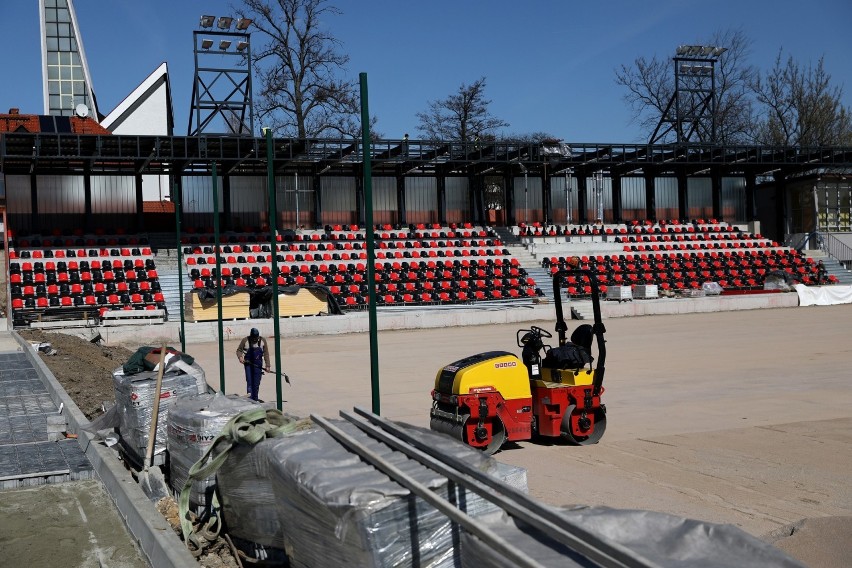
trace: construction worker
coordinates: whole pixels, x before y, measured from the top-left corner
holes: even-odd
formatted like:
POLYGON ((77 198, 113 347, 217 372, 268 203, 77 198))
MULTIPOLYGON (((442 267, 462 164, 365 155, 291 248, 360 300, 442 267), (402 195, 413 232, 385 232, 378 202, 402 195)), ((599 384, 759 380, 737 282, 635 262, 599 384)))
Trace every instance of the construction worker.
POLYGON ((817 285, 820 285, 827 281, 827 270, 822 260, 819 259, 817 269, 817 285))
POLYGON ((260 334, 258 328, 252 328, 249 335, 241 340, 236 352, 239 360, 244 366, 245 371, 247 396, 256 401, 259 399, 258 394, 262 375, 264 371, 270 372, 270 364, 268 347, 265 339, 260 334))

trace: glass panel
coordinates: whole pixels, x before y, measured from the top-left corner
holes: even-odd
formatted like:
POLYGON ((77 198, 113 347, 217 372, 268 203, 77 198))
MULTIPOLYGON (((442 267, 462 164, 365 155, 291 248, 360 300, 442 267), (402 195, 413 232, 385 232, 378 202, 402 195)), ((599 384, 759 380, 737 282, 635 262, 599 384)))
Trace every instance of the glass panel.
POLYGON ((71 49, 71 40, 67 38, 60 38, 59 41, 60 50, 63 51, 70 51, 71 49))
POLYGON ((60 90, 60 85, 59 81, 48 81, 48 93, 51 95, 55 95, 59 94, 60 90))
POLYGON ((54 109, 60 107, 60 97, 57 95, 53 95, 49 96, 49 104, 50 108, 54 109))
POLYGON ((48 37, 46 40, 47 50, 50 51, 54 51, 54 52, 58 51, 58 39, 48 37))
POLYGON ((54 80, 59 79, 59 67, 57 66, 53 66, 49 65, 47 69, 48 73, 48 80, 54 80))
POLYGON ((69 65, 71 62, 71 54, 67 52, 60 52, 59 55, 60 61, 62 65, 69 65))
POLYGON ((57 24, 53 23, 47 23, 45 27, 45 32, 46 36, 56 36, 57 34, 57 24))
POLYGON ((58 0, 46 0, 45 5, 48 8, 55 8, 56 6, 56 1, 58 0))
POLYGON ((69 23, 58 24, 59 35, 63 37, 73 37, 71 26, 69 23))
POLYGON ((69 80, 72 78, 71 73, 71 68, 69 67, 60 67, 60 78, 64 80, 69 80))
POLYGON ((50 65, 57 65, 59 62, 59 55, 57 52, 53 51, 48 53, 47 54, 47 64, 50 65))
POLYGON ((63 9, 64 8, 59 8, 56 12, 56 21, 62 23, 70 23, 70 14, 67 8, 63 9))
POLYGON ((81 66, 82 64, 79 52, 75 51, 71 53, 71 63, 72 65, 81 66))
POLYGON ((74 37, 70 41, 70 49, 76 53, 79 49, 77 41, 74 37))

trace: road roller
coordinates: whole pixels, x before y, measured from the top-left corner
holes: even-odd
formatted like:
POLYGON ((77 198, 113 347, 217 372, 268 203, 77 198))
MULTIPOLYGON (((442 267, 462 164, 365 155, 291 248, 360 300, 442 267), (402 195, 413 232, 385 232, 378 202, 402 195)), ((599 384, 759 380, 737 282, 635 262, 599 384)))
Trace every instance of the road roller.
POLYGON ((521 349, 521 357, 506 351, 488 351, 463 358, 441 368, 436 375, 430 419, 430 429, 445 433, 489 454, 496 452, 506 443, 540 438, 563 439, 573 445, 587 445, 597 443, 603 436, 606 426, 606 407, 601 402, 606 355, 604 335, 606 331, 601 319, 599 287, 594 274, 587 270, 559 270, 553 278, 558 346, 551 347, 546 341, 554 336, 545 329, 535 326, 517 331, 516 342, 521 349), (587 280, 590 287, 594 318, 593 324, 580 324, 569 337, 562 307, 561 286, 567 276, 576 276, 587 280), (597 343, 597 357, 592 356, 593 343, 597 343))

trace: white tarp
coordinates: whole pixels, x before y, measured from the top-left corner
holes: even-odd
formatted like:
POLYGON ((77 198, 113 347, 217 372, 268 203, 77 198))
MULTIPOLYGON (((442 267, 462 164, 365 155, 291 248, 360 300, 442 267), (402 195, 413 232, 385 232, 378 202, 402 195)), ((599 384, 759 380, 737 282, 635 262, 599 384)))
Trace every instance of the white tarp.
POLYGON ((838 286, 808 287, 799 283, 795 288, 799 297, 799 305, 804 306, 823 305, 821 306, 852 303, 852 286, 838 286))

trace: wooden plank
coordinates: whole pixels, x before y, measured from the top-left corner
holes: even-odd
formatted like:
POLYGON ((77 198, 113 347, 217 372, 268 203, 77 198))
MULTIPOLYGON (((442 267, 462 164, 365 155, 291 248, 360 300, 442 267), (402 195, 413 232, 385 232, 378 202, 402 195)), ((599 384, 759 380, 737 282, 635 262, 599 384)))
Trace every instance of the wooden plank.
POLYGON ((306 289, 302 288, 295 294, 279 294, 279 316, 284 317, 302 316, 317 315, 323 313, 328 313, 327 296, 319 290, 306 289))

